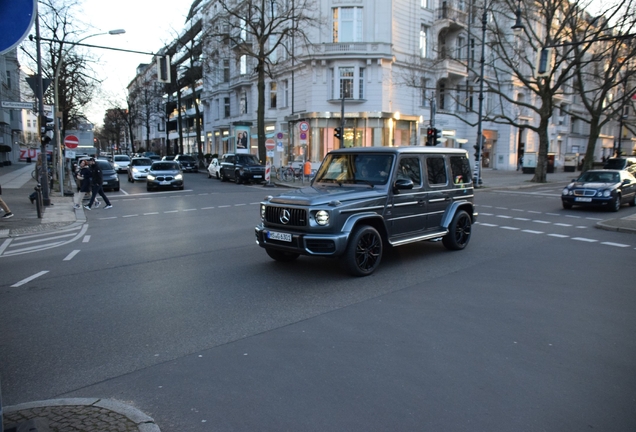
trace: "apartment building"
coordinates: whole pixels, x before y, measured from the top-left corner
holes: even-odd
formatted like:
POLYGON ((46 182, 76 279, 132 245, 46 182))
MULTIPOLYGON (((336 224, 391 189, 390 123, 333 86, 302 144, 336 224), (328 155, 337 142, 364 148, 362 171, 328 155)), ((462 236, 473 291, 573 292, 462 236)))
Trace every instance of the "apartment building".
MULTIPOLYGON (((274 164, 278 166, 292 161, 307 160, 318 164, 329 150, 343 146, 390 146, 425 145, 427 128, 434 127, 441 131, 440 146, 466 149, 473 155, 477 137, 479 90, 479 63, 481 55, 481 3, 469 0, 325 0, 310 3, 310 19, 303 28, 306 38, 289 36, 269 55, 265 83, 265 137, 275 143, 274 164), (343 126, 342 141, 334 137, 336 129, 343 126)), ((203 152, 220 154, 237 150, 238 137, 248 137, 247 151, 257 154, 258 65, 254 57, 245 54, 241 43, 256 44, 256 39, 242 20, 226 14, 219 0, 198 0, 193 3, 188 21, 181 35, 167 50, 172 54, 179 90, 166 93, 167 129, 170 142, 184 142, 184 152, 196 152, 195 136, 203 140, 203 152), (188 72, 196 79, 183 80, 188 72)), ((539 136, 524 126, 538 123, 535 111, 511 103, 502 105, 501 100, 486 90, 483 101, 483 168, 516 170, 520 156, 539 152, 539 136), (516 126, 489 121, 497 108, 516 120, 516 126)), ((570 94, 563 97, 548 128, 550 156, 556 168, 563 166, 566 154, 585 154, 589 129, 583 120, 585 113, 575 95, 570 94)), ((610 122, 603 130, 596 147, 595 160, 611 156, 619 122, 610 122)), ((514 100, 533 103, 531 94, 510 77, 510 92, 514 100)), ((266 14, 281 13, 298 2, 274 0, 266 14)), ((624 127, 623 151, 630 155, 636 143, 624 127)), ((511 29, 515 17, 509 17, 510 23, 498 22, 500 28, 511 29)), ((486 67, 484 79, 492 79, 493 69, 486 67)), ((490 60, 493 54, 487 46, 484 56, 490 60)), ((276 43, 276 36, 266 43, 276 43)))

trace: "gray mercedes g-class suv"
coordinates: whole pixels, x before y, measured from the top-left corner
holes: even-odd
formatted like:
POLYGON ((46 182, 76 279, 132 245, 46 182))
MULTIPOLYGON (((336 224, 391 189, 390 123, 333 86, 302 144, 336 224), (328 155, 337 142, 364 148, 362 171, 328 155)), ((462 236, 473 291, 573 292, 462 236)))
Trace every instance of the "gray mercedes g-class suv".
POLYGON ((385 248, 426 240, 442 240, 443 245, 450 250, 463 250, 470 240, 473 224, 477 216, 473 204, 474 191, 467 151, 459 149, 408 146, 410 147, 372 147, 339 149, 328 153, 309 187, 289 191, 275 197, 269 196, 260 205, 261 224, 255 227, 256 241, 276 261, 291 261, 301 255, 337 257, 345 269, 355 276, 370 275, 379 265, 385 248))

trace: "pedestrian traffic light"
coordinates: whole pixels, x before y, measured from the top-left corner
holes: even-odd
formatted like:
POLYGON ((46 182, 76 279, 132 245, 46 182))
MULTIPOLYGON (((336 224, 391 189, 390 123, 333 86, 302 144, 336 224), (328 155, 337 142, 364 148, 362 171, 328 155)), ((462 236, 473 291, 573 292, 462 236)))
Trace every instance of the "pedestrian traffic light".
POLYGON ((340 127, 336 127, 334 130, 334 137, 340 140, 342 140, 342 129, 340 127))

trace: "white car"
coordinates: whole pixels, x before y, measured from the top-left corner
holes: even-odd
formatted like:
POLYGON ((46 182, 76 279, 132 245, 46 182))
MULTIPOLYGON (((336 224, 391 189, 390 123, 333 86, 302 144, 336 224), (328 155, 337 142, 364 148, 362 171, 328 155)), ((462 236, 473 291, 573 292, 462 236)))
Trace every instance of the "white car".
POLYGON ((217 179, 220 179, 220 173, 221 163, 218 158, 213 158, 208 166, 208 178, 212 178, 213 177, 217 179))
POLYGON ((129 165, 131 160, 129 156, 127 155, 115 155, 113 161, 116 167, 117 172, 127 172, 128 166, 129 165))
POLYGON ((152 164, 152 160, 146 157, 139 157, 135 158, 132 158, 130 163, 128 166, 128 181, 133 182, 137 180, 146 180, 149 171, 152 164))

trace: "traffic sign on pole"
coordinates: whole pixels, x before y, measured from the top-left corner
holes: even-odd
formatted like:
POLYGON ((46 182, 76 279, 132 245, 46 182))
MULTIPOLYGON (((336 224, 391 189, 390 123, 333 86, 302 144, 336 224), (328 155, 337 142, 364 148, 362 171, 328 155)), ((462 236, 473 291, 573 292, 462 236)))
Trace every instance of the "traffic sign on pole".
POLYGON ((77 148, 79 144, 79 140, 77 136, 73 135, 69 135, 65 137, 64 142, 65 147, 71 149, 77 148))
POLYGON ((267 139, 265 143, 265 146, 267 150, 274 150, 276 146, 276 142, 272 139, 267 139))
POLYGON ((0 3, 0 27, 2 30, 0 33, 0 55, 5 53, 16 47, 20 43, 22 42, 32 27, 37 11, 36 6, 38 1, 34 0, 2 0, 0 3))

